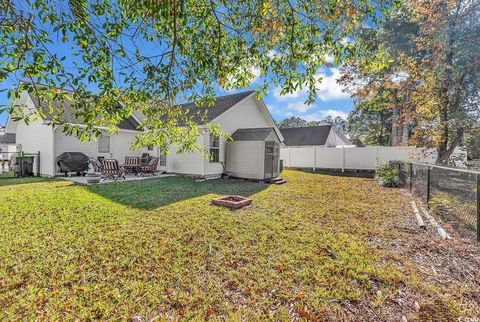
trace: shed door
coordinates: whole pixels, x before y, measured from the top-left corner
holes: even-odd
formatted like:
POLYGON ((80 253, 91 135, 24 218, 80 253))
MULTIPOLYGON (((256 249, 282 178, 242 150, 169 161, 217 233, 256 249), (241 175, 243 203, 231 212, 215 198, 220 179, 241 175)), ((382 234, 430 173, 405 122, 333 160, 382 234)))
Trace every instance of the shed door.
POLYGON ((264 169, 265 173, 265 177, 266 179, 270 178, 274 178, 278 177, 279 173, 279 143, 278 143, 274 141, 266 141, 265 144, 265 167, 264 169))

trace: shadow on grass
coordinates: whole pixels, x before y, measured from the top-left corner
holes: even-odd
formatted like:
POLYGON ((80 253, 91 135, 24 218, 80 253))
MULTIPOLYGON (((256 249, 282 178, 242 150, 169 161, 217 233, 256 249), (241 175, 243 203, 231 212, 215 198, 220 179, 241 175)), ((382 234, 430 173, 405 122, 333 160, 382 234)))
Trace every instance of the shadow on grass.
POLYGON ((314 170, 316 171, 309 169, 296 169, 299 171, 312 174, 320 174, 332 176, 345 177, 369 178, 374 178, 375 174, 376 173, 372 170, 373 171, 367 170, 345 170, 345 172, 340 171, 342 170, 336 170, 332 169, 330 170, 326 169, 314 170))
POLYGON ((258 192, 267 188, 269 184, 253 182, 237 179, 218 179, 199 182, 189 178, 179 177, 166 177, 157 179, 136 181, 121 182, 117 183, 99 185, 84 187, 88 190, 118 203, 144 210, 150 210, 173 203, 210 194, 218 194, 223 195, 232 194, 236 194, 244 196, 250 196, 258 192))
POLYGON ((19 178, 15 177, 12 173, 8 172, 6 172, 0 174, 0 187, 5 186, 16 185, 33 183, 37 182, 41 182, 49 180, 53 180, 52 179, 41 177, 31 177, 19 178))

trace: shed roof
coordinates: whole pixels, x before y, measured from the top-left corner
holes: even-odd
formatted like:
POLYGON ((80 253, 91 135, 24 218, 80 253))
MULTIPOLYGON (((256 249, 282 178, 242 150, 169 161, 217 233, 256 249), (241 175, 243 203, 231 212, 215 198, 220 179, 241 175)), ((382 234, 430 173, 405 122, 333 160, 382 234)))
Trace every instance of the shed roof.
POLYGON ((0 144, 15 144, 16 142, 16 134, 10 133, 6 133, 4 134, 0 134, 0 144))
MULTIPOLYGON (((77 124, 84 124, 83 120, 79 119, 75 114, 75 110, 71 108, 72 103, 68 100, 64 100, 64 102, 60 102, 55 100, 51 100, 51 105, 54 111, 45 115, 44 120, 47 121, 53 121, 54 116, 58 115, 58 118, 62 121, 66 123, 77 124)), ((138 130, 139 123, 135 119, 135 118, 131 116, 119 122, 118 128, 126 130, 138 130)), ((29 93, 30 97, 37 108, 43 107, 48 109, 46 102, 40 100, 29 93)))
POLYGON ((233 133, 231 137, 235 141, 265 141, 272 131, 276 133, 273 127, 268 127, 266 128, 255 128, 239 129, 233 133))
MULTIPOLYGON (((212 121, 217 117, 225 112, 245 98, 255 92, 253 91, 248 91, 239 93, 216 97, 213 106, 198 106, 191 102, 183 104, 177 105, 185 114, 188 110, 187 116, 191 116, 192 121, 197 124, 200 124, 212 121)), ((183 121, 179 120, 180 125, 185 125, 183 121)))
POLYGON ((287 146, 293 146, 316 145, 325 145, 326 142, 332 127, 329 123, 324 125, 304 127, 288 128, 281 128, 280 131, 284 137, 284 141, 283 143, 287 146))

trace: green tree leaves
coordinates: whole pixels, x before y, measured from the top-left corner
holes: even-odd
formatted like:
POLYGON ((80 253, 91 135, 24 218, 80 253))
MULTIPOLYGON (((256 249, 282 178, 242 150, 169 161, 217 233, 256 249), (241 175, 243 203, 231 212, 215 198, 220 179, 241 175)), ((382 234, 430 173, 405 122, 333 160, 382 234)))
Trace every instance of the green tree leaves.
MULTIPOLYGON (((23 91, 28 91, 45 103, 38 115, 52 112, 51 101, 70 101, 77 117, 85 123, 86 128, 64 123, 57 115, 53 117, 52 126, 62 125, 66 131, 83 139, 98 135, 98 125, 115 131, 119 122, 136 111, 145 115, 144 126, 150 132, 138 136, 136 145, 156 145, 174 144, 185 150, 195 149, 191 136, 198 132, 198 126, 173 106, 184 99, 199 102, 211 102, 217 88, 235 89, 248 87, 254 77, 267 75, 257 89, 259 93, 265 93, 270 84, 281 87, 286 94, 304 87, 308 90, 310 103, 316 98, 316 74, 320 66, 324 65, 327 53, 333 55, 337 64, 351 58, 364 49, 362 43, 348 40, 354 30, 365 23, 372 24, 383 10, 390 7, 389 1, 316 1, 258 0, 254 1, 186 0, 100 1, 71 0, 67 3, 55 0, 37 0, 33 2, 5 1, 0 6, 0 57, 0 82, 8 81, 14 84, 10 91, 10 97, 15 98, 23 91), (178 124, 187 124, 182 129, 178 130, 178 124)), ((19 112, 20 106, 11 110, 12 114, 27 120, 31 114, 19 112)))

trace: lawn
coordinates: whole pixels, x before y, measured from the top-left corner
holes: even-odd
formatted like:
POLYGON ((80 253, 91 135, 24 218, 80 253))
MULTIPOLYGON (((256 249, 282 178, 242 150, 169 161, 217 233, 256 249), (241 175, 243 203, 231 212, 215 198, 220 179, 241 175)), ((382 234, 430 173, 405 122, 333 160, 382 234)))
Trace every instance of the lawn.
POLYGON ((371 179, 342 177, 296 171, 284 171, 288 184, 278 186, 235 180, 216 180, 200 182, 177 177, 85 187, 62 180, 24 179, 0 179, 0 320, 83 320, 87 319, 186 320, 212 319, 229 320, 393 320, 455 319, 460 316, 473 317, 480 311, 479 280, 455 273, 455 265, 435 260, 435 253, 454 253, 457 265, 478 265, 475 248, 469 248, 459 255, 454 243, 434 241, 432 235, 416 230, 409 205, 411 198, 402 190, 381 188, 371 179), (234 211, 211 205, 211 198, 231 193, 250 196, 254 203, 246 209, 234 211))

